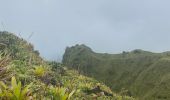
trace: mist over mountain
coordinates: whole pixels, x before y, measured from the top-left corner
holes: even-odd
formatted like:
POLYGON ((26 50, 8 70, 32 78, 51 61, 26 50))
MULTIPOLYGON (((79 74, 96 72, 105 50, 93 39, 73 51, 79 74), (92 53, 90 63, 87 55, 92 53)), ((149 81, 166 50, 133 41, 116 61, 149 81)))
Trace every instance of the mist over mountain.
POLYGON ((168 13, 170 9, 170 0, 159 1, 161 0, 144 0, 140 1, 132 0, 124 1, 126 0, 92 0, 94 1, 88 0, 83 1, 75 0, 38 0, 17 0, 13 1, 9 0, 2 0, 1 3, 0 10, 1 14, 0 19, 0 30, 4 31, 4 30, 12 32, 19 36, 20 33, 21 37, 34 44, 35 48, 40 51, 41 55, 45 58, 50 60, 52 59, 54 60, 61 59, 64 52, 66 46, 71 46, 77 44, 85 44, 91 47, 94 51, 99 52, 115 53, 119 53, 123 51, 130 51, 136 49, 141 49, 154 52, 162 52, 170 50, 170 47, 166 44, 170 42, 169 26, 170 28, 170 14, 168 13), (31 33, 34 33, 32 37, 28 39, 31 33))

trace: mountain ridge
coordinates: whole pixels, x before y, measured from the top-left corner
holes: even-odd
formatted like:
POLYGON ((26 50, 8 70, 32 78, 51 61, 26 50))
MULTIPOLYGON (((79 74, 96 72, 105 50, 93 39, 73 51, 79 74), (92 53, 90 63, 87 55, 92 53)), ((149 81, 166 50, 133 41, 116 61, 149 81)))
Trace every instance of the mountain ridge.
POLYGON ((167 100, 170 98, 169 94, 170 90, 162 88, 163 87, 169 86, 166 81, 168 81, 169 78, 168 78, 170 66, 169 62, 170 54, 169 52, 158 53, 154 53, 142 50, 137 49, 130 52, 123 52, 119 54, 95 53, 94 51, 84 52, 85 50, 82 51, 81 46, 77 45, 69 48, 68 48, 63 57, 63 64, 67 65, 78 70, 85 75, 93 77, 103 82, 112 88, 113 91, 120 92, 122 88, 124 88, 128 90, 128 95, 137 97, 141 98, 141 100, 145 99, 148 100, 163 99, 167 98, 167 100), (160 83, 160 80, 162 80, 162 83, 160 83), (165 83, 166 85, 162 84, 165 83))

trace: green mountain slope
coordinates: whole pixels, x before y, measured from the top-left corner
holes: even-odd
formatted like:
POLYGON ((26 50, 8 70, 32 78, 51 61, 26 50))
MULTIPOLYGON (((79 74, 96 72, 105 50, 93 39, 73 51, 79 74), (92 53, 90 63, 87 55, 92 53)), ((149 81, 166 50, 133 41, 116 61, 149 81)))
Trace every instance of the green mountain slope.
POLYGON ((0 32, 0 99, 3 100, 88 100, 134 100, 133 98, 126 96, 123 94, 120 95, 112 92, 107 86, 92 78, 87 77, 82 75, 77 71, 72 69, 66 69, 68 68, 59 63, 47 61, 43 60, 39 55, 39 52, 35 50, 34 49, 33 45, 32 45, 23 39, 18 37, 11 33, 7 32, 0 32))
POLYGON ((39 53, 36 49, 35 51, 33 45, 29 43, 25 40, 14 35, 14 34, 7 32, 0 32, 0 49, 1 51, 4 50, 9 53, 10 53, 11 56, 13 60, 22 60, 28 62, 30 62, 30 64, 34 64, 32 63, 36 64, 37 62, 37 64, 42 62, 43 61, 41 57, 40 58, 39 53))
POLYGON ((161 53, 154 53, 141 50, 136 50, 129 52, 124 52, 120 54, 95 53, 94 51, 93 51, 88 47, 84 45, 78 45, 71 47, 67 47, 65 53, 63 57, 63 64, 64 64, 78 70, 81 73, 85 75, 93 77, 100 81, 104 82, 106 84, 111 87, 112 90, 116 92, 121 92, 122 88, 123 89, 127 90, 127 95, 132 96, 136 96, 134 97, 139 98, 142 100, 169 100, 170 98, 170 76, 170 54, 169 52, 161 53))

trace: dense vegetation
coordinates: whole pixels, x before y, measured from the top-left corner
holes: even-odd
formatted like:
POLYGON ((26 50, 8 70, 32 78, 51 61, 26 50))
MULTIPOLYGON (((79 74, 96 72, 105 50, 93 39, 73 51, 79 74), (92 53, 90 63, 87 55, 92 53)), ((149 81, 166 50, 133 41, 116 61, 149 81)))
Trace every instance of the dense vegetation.
POLYGON ((39 52, 35 50, 34 49, 33 45, 32 45, 23 39, 18 37, 11 33, 5 32, 0 32, 0 99, 3 100, 135 100, 131 97, 129 97, 125 95, 126 91, 124 90, 123 89, 120 95, 114 93, 106 86, 102 83, 100 83, 94 79, 82 75, 78 71, 71 69, 69 69, 63 65, 62 64, 51 61, 46 61, 42 59, 39 55, 39 52))
POLYGON ((138 49, 130 52, 125 52, 125 51, 120 54, 95 53, 94 51, 93 51, 88 47, 84 45, 78 45, 71 47, 67 47, 63 58, 63 63, 66 65, 78 70, 80 73, 94 78, 105 83, 106 84, 111 87, 112 91, 119 93, 123 90, 126 90, 126 95, 133 96, 142 100, 170 100, 170 52, 158 53, 154 53, 141 50, 138 49))

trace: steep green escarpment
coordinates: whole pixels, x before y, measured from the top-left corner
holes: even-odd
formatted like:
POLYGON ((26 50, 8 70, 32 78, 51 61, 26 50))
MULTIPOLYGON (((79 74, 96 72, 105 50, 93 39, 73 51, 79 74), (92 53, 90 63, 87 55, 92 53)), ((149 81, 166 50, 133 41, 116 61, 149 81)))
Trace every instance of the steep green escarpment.
POLYGON ((169 100, 170 98, 170 65, 170 54, 169 52, 159 53, 154 53, 146 51, 140 50, 139 49, 129 52, 125 52, 125 51, 120 54, 95 53, 94 51, 93 51, 88 47, 84 45, 78 45, 71 47, 67 47, 65 53, 63 57, 63 64, 64 64, 73 68, 77 69, 80 73, 96 78, 96 79, 105 83, 109 86, 110 86, 113 91, 120 92, 123 90, 127 90, 126 94, 130 96, 134 96, 141 99, 142 100, 169 100))

